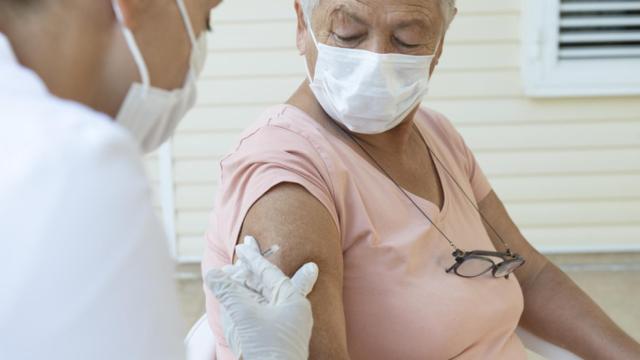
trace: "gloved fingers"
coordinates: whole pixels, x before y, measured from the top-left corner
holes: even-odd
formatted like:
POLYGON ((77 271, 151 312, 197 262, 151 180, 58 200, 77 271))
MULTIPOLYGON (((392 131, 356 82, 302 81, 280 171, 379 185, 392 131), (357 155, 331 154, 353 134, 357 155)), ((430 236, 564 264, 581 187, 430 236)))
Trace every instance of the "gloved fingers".
MULTIPOLYGON (((252 274, 253 275, 248 276, 247 283, 249 283, 255 291, 260 291, 263 286, 259 277, 259 274, 255 273, 249 266, 245 264, 246 260, 243 261, 242 258, 238 255, 237 263, 244 264, 243 269, 252 274)), ((243 245, 241 244, 243 248, 248 249, 253 253, 263 254, 257 241, 254 237, 250 236, 245 236, 243 245)))
POLYGON ((286 298, 296 291, 293 287, 289 278, 276 266, 264 258, 256 248, 249 245, 242 244, 236 247, 236 251, 238 258, 242 260, 245 266, 254 274, 255 288, 265 296, 273 301, 277 299, 286 298))
POLYGON ((256 274, 255 274, 243 264, 241 266, 239 261, 233 265, 226 265, 221 269, 235 281, 247 288, 251 293, 251 297, 255 303, 264 304, 268 304, 269 299, 263 295, 264 291, 263 286, 258 278, 256 274))
POLYGON ((231 265, 227 265, 222 268, 222 272, 223 271, 233 279, 244 284, 244 285, 257 292, 260 292, 259 288, 260 288, 259 280, 257 279, 257 275, 252 272, 252 271, 245 263, 242 259, 238 258, 235 264, 231 265))
MULTIPOLYGON (((239 257, 234 264, 223 266, 222 270, 236 280, 240 281, 244 281, 247 276, 247 272, 250 271, 248 268, 239 257)), ((249 236, 244 237, 244 246, 256 251, 260 252, 259 246, 257 242, 254 237, 249 236)))
POLYGON ((251 277, 251 284, 257 284, 263 281, 260 277, 263 270, 265 268, 268 261, 259 261, 262 266, 259 270, 255 265, 257 264, 255 259, 263 258, 265 260, 257 240, 252 236, 245 236, 244 243, 236 246, 236 255, 239 257, 233 269, 234 277, 251 277), (246 273, 254 273, 250 276, 245 274, 246 273), (252 258, 252 260, 247 260, 248 256, 252 258), (247 263, 253 261, 252 265, 247 263))
POLYGON ((242 244, 256 252, 261 253, 261 250, 259 245, 256 239, 252 236, 245 236, 244 239, 243 244, 242 244))
POLYGON ((208 272, 205 280, 208 288, 221 304, 231 312, 237 307, 242 306, 248 301, 252 303, 266 303, 266 299, 261 299, 263 297, 244 285, 242 281, 235 280, 230 275, 219 269, 213 269, 208 272))
POLYGON ((222 268, 222 271, 228 275, 233 279, 237 281, 242 282, 246 281, 247 277, 251 276, 250 270, 240 261, 233 265, 227 265, 222 268))
POLYGON ((227 343, 237 357, 241 359, 241 341, 236 322, 229 314, 225 309, 223 305, 222 307, 221 305, 219 315, 222 326, 227 343))
POLYGON ((257 275, 261 282, 265 283, 267 285, 274 285, 279 282, 284 278, 287 278, 285 274, 276 266, 264 258, 259 251, 249 245, 242 244, 237 246, 236 250, 238 257, 248 269, 248 270, 257 275))
POLYGON ((253 273, 240 259, 233 265, 227 265, 222 268, 222 271, 229 275, 232 279, 242 284, 249 289, 256 293, 256 298, 261 298, 264 291, 264 284, 262 284, 257 274, 253 273))
POLYGON ((292 299, 301 298, 299 297, 305 298, 312 290, 318 277, 319 269, 315 263, 307 263, 298 270, 291 279, 287 278, 274 287, 271 297, 273 304, 282 304, 292 299))
POLYGON ((304 265, 293 275, 292 280, 293 285, 302 295, 306 297, 313 289, 318 277, 319 271, 318 267, 315 263, 311 262, 304 265))

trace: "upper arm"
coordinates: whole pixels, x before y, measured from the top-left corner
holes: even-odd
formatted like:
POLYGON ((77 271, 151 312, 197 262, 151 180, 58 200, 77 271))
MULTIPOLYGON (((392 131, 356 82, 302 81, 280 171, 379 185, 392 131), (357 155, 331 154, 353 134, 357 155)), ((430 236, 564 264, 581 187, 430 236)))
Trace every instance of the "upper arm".
POLYGON ((343 272, 342 247, 337 225, 325 206, 302 186, 289 183, 284 183, 271 189, 254 204, 247 214, 241 230, 240 239, 247 235, 254 236, 260 244, 261 248, 265 249, 274 244, 279 244, 280 250, 270 260, 280 267, 290 277, 299 267, 308 262, 315 262, 320 268, 319 278, 309 298, 311 302, 314 316, 314 325, 310 347, 310 358, 341 359, 348 358, 345 321, 342 296, 343 272))

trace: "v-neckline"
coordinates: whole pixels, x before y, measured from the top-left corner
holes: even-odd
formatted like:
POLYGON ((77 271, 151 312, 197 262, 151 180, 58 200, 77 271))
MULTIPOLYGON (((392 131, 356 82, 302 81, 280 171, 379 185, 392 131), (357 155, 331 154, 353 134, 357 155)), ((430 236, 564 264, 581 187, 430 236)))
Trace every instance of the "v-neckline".
MULTIPOLYGON (((430 157, 436 172, 436 176, 440 183, 442 188, 442 207, 438 207, 437 204, 408 190, 404 187, 398 184, 396 185, 395 180, 391 179, 371 161, 366 158, 354 146, 349 146, 356 156, 366 163, 370 171, 385 179, 389 184, 399 191, 404 192, 408 196, 415 201, 422 211, 426 208, 431 209, 432 216, 431 220, 435 221, 445 216, 448 209, 450 195, 448 190, 447 181, 442 175, 444 171, 441 164, 434 158, 439 155, 433 155, 427 151, 427 155, 430 157)), ((418 134, 431 152, 435 154, 435 149, 431 148, 432 139, 427 137, 421 126, 418 119, 414 119, 418 134)), ((352 142, 349 136, 345 138, 352 142)), ((415 116, 419 116, 417 112, 415 116)))
MULTIPOLYGON (((448 209, 449 199, 450 195, 448 191, 447 180, 448 178, 443 177, 443 165, 435 157, 441 158, 441 156, 435 154, 436 151, 433 146, 433 139, 427 137, 426 133, 423 131, 420 121, 414 118, 415 129, 416 128, 421 139, 425 143, 427 150, 427 154, 430 158, 434 166, 436 172, 436 176, 440 183, 442 190, 442 207, 438 207, 437 204, 410 191, 403 187, 401 189, 414 198, 435 209, 437 214, 440 218, 444 216, 448 209)), ((417 112, 415 116, 419 116, 417 112)))

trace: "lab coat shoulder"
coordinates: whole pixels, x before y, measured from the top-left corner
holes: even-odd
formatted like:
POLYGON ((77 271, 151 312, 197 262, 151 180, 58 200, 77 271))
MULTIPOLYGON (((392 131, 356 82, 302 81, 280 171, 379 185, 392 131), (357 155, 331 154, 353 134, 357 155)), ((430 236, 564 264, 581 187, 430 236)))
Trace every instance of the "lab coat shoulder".
POLYGON ((22 119, 6 132, 12 156, 6 168, 8 177, 13 179, 14 194, 21 194, 31 201, 31 195, 38 195, 41 206, 32 210, 34 215, 41 215, 43 221, 55 219, 56 228, 59 228, 59 217, 49 215, 61 213, 49 211, 45 208, 48 204, 75 216, 92 217, 90 222, 73 222, 69 227, 80 230, 87 227, 109 228, 111 233, 117 232, 128 238, 139 239, 130 232, 114 224, 131 225, 141 221, 150 222, 154 221, 149 184, 143 169, 141 153, 133 139, 126 131, 107 116, 75 103, 62 100, 38 102, 37 106, 21 110, 22 119))
MULTIPOLYGON (((180 359, 183 355, 181 337, 184 332, 173 277, 173 263, 169 257, 166 236, 153 208, 150 186, 143 167, 141 154, 138 146, 128 132, 112 122, 99 122, 95 128, 84 130, 79 142, 65 150, 74 159, 65 175, 66 181, 70 185, 67 199, 74 200, 65 205, 70 213, 76 214, 67 226, 73 232, 79 232, 70 236, 77 242, 73 245, 84 250, 79 254, 78 262, 85 262, 84 269, 89 269, 93 276, 83 279, 97 285, 94 294, 87 294, 96 300, 96 308, 90 326, 100 325, 101 331, 107 330, 116 336, 109 342, 114 352, 104 358, 159 359, 180 359), (85 254, 89 254, 88 259, 79 259, 85 254)), ((89 346, 88 353, 97 347, 89 346)))
POLYGON ((127 132, 105 116, 72 102, 43 100, 29 109, 15 101, 13 107, 21 107, 21 121, 13 125, 11 138, 3 145, 15 155, 9 161, 5 181, 0 180, 0 197, 8 201, 0 205, 0 223, 10 216, 13 222, 0 233, 15 240, 8 244, 11 258, 1 266, 11 270, 12 277, 0 275, 7 286, 0 301, 0 325, 0 333, 0 357, 20 355, 12 358, 102 359, 179 359, 184 355, 180 338, 182 330, 170 261, 162 228, 154 213, 148 182, 144 173, 139 149, 127 132))

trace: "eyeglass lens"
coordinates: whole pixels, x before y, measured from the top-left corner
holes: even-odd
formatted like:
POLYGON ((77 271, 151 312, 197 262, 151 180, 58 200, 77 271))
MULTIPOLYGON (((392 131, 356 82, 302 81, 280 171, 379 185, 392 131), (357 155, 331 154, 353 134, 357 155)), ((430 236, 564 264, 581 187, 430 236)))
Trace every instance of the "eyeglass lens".
POLYGON ((476 257, 469 257, 464 260, 456 269, 456 273, 461 276, 466 277, 474 277, 479 276, 485 273, 493 268, 494 264, 487 259, 476 257))

